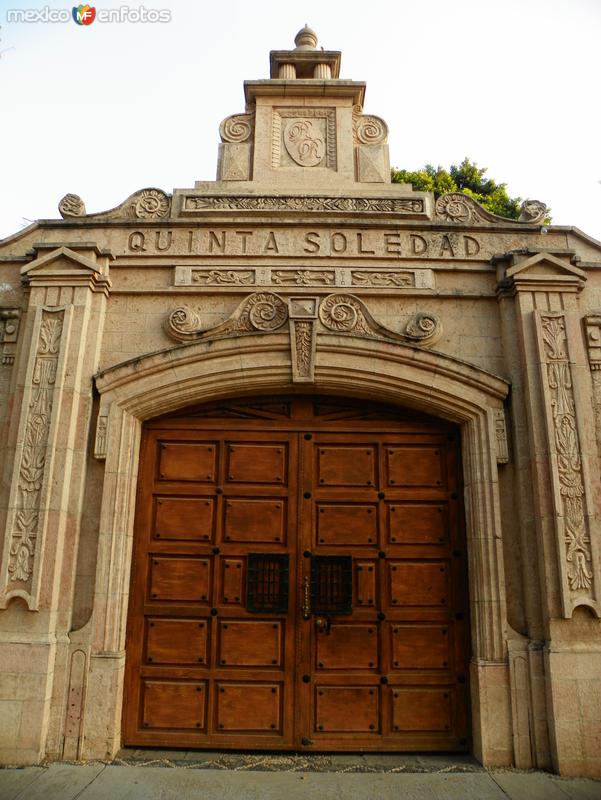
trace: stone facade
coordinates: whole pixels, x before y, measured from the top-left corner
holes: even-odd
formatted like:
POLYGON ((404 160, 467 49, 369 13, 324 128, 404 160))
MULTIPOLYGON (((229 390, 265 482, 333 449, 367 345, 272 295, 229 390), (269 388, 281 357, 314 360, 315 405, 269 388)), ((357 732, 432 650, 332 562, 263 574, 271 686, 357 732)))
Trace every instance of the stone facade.
POLYGON ((575 228, 544 225, 545 206, 532 200, 518 222, 496 217, 462 194, 434 197, 390 182, 386 123, 362 112, 365 84, 339 79, 340 53, 316 49, 314 33, 300 32, 295 50, 271 53, 271 79, 245 82, 246 109, 221 123, 217 182, 198 182, 193 189, 142 189, 111 211, 88 214, 82 199, 69 193, 60 201, 61 220, 41 220, 0 243, 3 294, 0 312, 0 410, 4 451, 0 492, 0 761, 28 765, 44 759, 111 758, 120 747, 123 668, 139 443, 143 421, 191 404, 239 396, 305 391, 369 398, 414 408, 461 424, 469 569, 471 633, 471 710, 474 754, 483 764, 553 769, 564 775, 601 776, 601 575, 601 245, 575 228))

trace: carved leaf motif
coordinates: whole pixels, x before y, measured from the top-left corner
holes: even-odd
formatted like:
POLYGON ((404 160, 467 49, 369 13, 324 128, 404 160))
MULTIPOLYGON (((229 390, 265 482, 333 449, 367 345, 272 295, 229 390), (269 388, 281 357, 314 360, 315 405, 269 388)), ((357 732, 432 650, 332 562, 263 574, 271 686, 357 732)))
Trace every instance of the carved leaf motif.
POLYGON ((567 358, 566 349, 565 350, 566 340, 565 323, 562 317, 542 317, 542 323, 543 339, 547 358, 554 360, 562 360, 567 358))
POLYGON ((53 355, 57 353, 62 332, 62 322, 61 318, 51 317, 43 320, 41 324, 39 336, 38 354, 43 355, 53 355))
POLYGON ((296 355, 298 370, 300 376, 305 377, 309 377, 311 373, 312 335, 312 322, 296 321, 295 326, 296 355))

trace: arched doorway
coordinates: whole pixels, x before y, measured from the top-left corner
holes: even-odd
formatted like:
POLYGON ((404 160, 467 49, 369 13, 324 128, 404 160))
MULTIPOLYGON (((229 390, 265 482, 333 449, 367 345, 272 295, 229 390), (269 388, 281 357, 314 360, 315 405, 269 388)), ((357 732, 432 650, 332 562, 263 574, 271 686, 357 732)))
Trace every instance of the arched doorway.
POLYGON ((468 750, 467 660, 468 608, 459 430, 455 424, 414 412, 364 401, 297 396, 248 399, 203 406, 146 423, 142 435, 129 609, 123 723, 124 743, 137 746, 327 750, 468 750))

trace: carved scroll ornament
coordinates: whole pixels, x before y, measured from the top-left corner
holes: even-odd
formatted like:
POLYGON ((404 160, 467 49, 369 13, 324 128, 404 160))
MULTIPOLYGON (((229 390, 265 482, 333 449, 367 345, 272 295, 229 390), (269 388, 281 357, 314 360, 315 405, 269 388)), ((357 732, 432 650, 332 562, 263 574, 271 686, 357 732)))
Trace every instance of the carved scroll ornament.
MULTIPOLYGON (((228 320, 215 327, 203 331, 199 315, 192 309, 186 306, 177 307, 169 315, 165 324, 165 329, 169 336, 179 341, 188 342, 241 334, 276 331, 282 327, 289 317, 288 303, 272 292, 258 292, 252 294, 243 301, 228 320)), ((326 332, 330 332, 375 338, 425 346, 434 344, 442 334, 442 327, 439 318, 433 313, 420 312, 409 321, 403 333, 397 333, 383 326, 374 319, 365 304, 352 294, 336 293, 322 299, 319 305, 319 319, 326 332)))
POLYGON ((386 143, 388 135, 388 129, 384 120, 377 116, 373 115, 364 115, 360 106, 353 107, 353 131, 356 144, 381 144, 386 143))
POLYGON ((254 128, 255 115, 251 113, 246 114, 238 114, 229 116, 221 122, 219 130, 222 142, 227 143, 241 143, 247 141, 251 138, 254 128))

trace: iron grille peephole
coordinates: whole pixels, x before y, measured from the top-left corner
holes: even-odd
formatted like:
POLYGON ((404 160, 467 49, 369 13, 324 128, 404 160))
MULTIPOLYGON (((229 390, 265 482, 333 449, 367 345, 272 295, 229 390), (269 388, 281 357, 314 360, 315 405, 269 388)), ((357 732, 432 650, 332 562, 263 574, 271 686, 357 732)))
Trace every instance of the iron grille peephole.
POLYGON ((313 556, 311 567, 311 611, 317 615, 340 614, 352 614, 352 556, 313 556))
POLYGON ((288 609, 289 583, 289 555, 283 554, 249 553, 248 558, 248 569, 247 600, 246 607, 248 611, 262 613, 285 613, 288 609))

